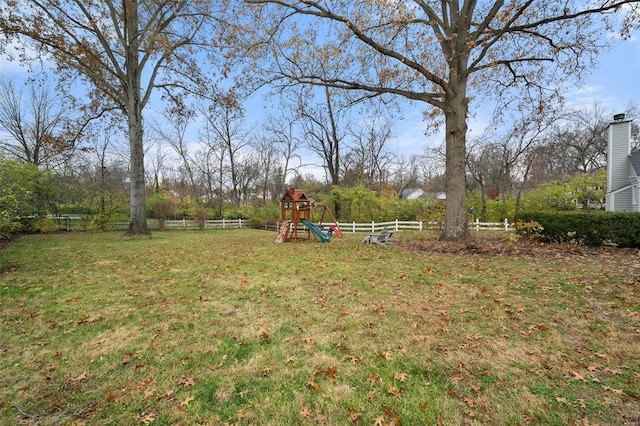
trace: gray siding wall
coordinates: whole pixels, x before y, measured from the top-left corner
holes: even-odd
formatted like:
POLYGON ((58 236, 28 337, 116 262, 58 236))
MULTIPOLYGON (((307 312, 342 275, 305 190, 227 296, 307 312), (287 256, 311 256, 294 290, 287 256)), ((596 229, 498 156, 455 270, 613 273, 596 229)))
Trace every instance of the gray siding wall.
MULTIPOLYGON (((611 123, 609 128, 608 155, 608 162, 607 160, 608 172, 607 191, 611 192, 630 184, 629 177, 631 173, 629 156, 630 154, 630 148, 631 122, 620 122, 618 123, 611 123)), ((616 199, 616 210, 618 210, 618 203, 616 199)))
POLYGON ((632 204, 632 194, 631 187, 626 190, 621 191, 615 194, 615 198, 614 205, 615 211, 620 212, 630 212, 634 211, 632 204))

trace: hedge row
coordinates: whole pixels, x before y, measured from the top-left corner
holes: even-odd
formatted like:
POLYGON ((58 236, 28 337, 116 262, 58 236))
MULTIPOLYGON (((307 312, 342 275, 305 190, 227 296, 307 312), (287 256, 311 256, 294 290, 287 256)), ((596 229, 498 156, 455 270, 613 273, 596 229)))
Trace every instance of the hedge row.
POLYGON ((542 226, 541 235, 545 240, 552 242, 576 242, 588 245, 614 244, 621 247, 635 247, 640 248, 640 213, 626 213, 595 211, 573 211, 571 212, 519 212, 516 216, 516 221, 529 222, 536 222, 542 226))

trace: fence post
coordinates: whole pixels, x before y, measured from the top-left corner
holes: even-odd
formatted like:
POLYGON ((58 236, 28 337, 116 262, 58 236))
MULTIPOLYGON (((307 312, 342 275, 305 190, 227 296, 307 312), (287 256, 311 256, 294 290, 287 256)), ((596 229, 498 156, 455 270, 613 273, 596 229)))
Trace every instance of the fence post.
POLYGON ((423 229, 423 223, 421 219, 419 222, 419 231, 422 231, 423 229))
POLYGON ((185 230, 187 229, 186 218, 183 218, 183 229, 185 230))
POLYGON ((239 228, 242 229, 242 218, 239 218, 238 221, 239 228))
POLYGON ((371 232, 374 233, 375 233, 375 223, 373 220, 371 223, 372 227, 371 225, 371 232))
POLYGON ((395 231, 398 231, 399 229, 399 225, 398 221, 399 222, 397 218, 395 221, 396 222, 395 225, 395 231))
POLYGON ((226 225, 224 217, 222 220, 222 229, 226 229, 226 225))
POLYGON ((356 231, 356 224, 354 220, 352 223, 352 232, 355 233, 356 231))
POLYGON ((476 231, 479 231, 480 229, 479 222, 479 218, 476 218, 475 222, 476 226, 476 231))
POLYGON ((509 229, 509 223, 508 218, 504 218, 506 219, 504 221, 505 231, 508 231, 509 229))

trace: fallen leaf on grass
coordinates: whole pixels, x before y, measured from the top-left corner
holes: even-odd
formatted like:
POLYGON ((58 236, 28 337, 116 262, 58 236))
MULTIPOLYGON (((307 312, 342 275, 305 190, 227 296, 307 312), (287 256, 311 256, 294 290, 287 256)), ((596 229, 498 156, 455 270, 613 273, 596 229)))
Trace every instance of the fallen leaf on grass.
POLYGON ((352 409, 351 408, 348 417, 348 419, 353 423, 359 423, 359 422, 361 419, 361 414, 357 412, 352 409))
POLYGON ((324 373, 325 377, 332 379, 335 379, 336 377, 336 373, 337 367, 335 366, 331 366, 327 368, 327 369, 324 373))
POLYGON ((609 361, 613 360, 613 357, 611 355, 607 354, 596 353, 595 355, 598 357, 607 361, 609 361))
POLYGON ((311 379, 310 379, 306 384, 311 387, 317 392, 321 391, 320 390, 320 386, 311 379))
POLYGON ((312 416, 312 414, 310 410, 304 405, 302 405, 299 412, 301 416, 305 418, 306 419, 310 419, 312 416))
POLYGON ((604 386, 603 389, 607 391, 610 391, 618 395, 623 395, 624 393, 625 392, 621 389, 615 389, 608 386, 604 386))
POLYGON ((187 387, 194 386, 195 384, 195 380, 193 377, 187 378, 183 376, 182 376, 179 381, 178 383, 182 385, 186 388, 187 387))
POLYGON ((583 383, 587 383, 587 381, 583 375, 575 371, 573 371, 572 374, 573 374, 573 378, 574 380, 578 380, 582 382, 583 383))
POLYGON ((80 376, 74 377, 68 377, 65 379, 65 383, 69 384, 72 383, 77 383, 87 378, 87 374, 88 373, 84 372, 79 375, 80 376))
POLYGON ((227 354, 223 355, 220 362, 216 367, 217 368, 221 368, 227 360, 228 356, 226 355, 227 354))
POLYGON ((182 402, 181 400, 180 406, 183 407, 188 406, 190 402, 194 400, 196 398, 193 396, 187 396, 182 402))
POLYGON ((139 417, 141 422, 144 424, 149 424, 155 421, 155 414, 153 413, 142 413, 139 417))
POLYGON ((367 377, 367 381, 372 385, 374 385, 382 380, 374 373, 371 374, 371 375, 367 377))
POLYGON ((116 394, 112 391, 109 391, 105 398, 105 402, 108 403, 112 402, 113 401, 117 398, 116 394))
POLYGON ((396 398, 400 398, 402 397, 402 393, 401 392, 397 387, 391 386, 389 388, 388 386, 387 392, 390 396, 391 395, 396 398))
POLYGON ((407 378, 407 374, 406 373, 402 373, 394 372, 394 380, 398 380, 403 383, 405 382, 407 378))

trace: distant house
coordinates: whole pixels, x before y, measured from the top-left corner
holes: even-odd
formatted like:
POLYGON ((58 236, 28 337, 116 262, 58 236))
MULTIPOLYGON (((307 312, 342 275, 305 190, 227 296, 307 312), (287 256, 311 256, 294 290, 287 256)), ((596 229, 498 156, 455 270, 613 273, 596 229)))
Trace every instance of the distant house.
POLYGON ((413 200, 423 198, 421 199, 432 198, 442 201, 446 200, 446 193, 444 192, 427 193, 423 190, 419 188, 409 188, 402 191, 401 196, 403 200, 413 200))
POLYGON ((624 114, 617 114, 608 128, 607 178, 606 210, 618 212, 640 212, 640 152, 631 152, 631 120, 625 120, 624 114))
POLYGON ((418 199, 425 196, 425 191, 419 188, 408 188, 403 190, 401 195, 403 200, 413 200, 418 199))

